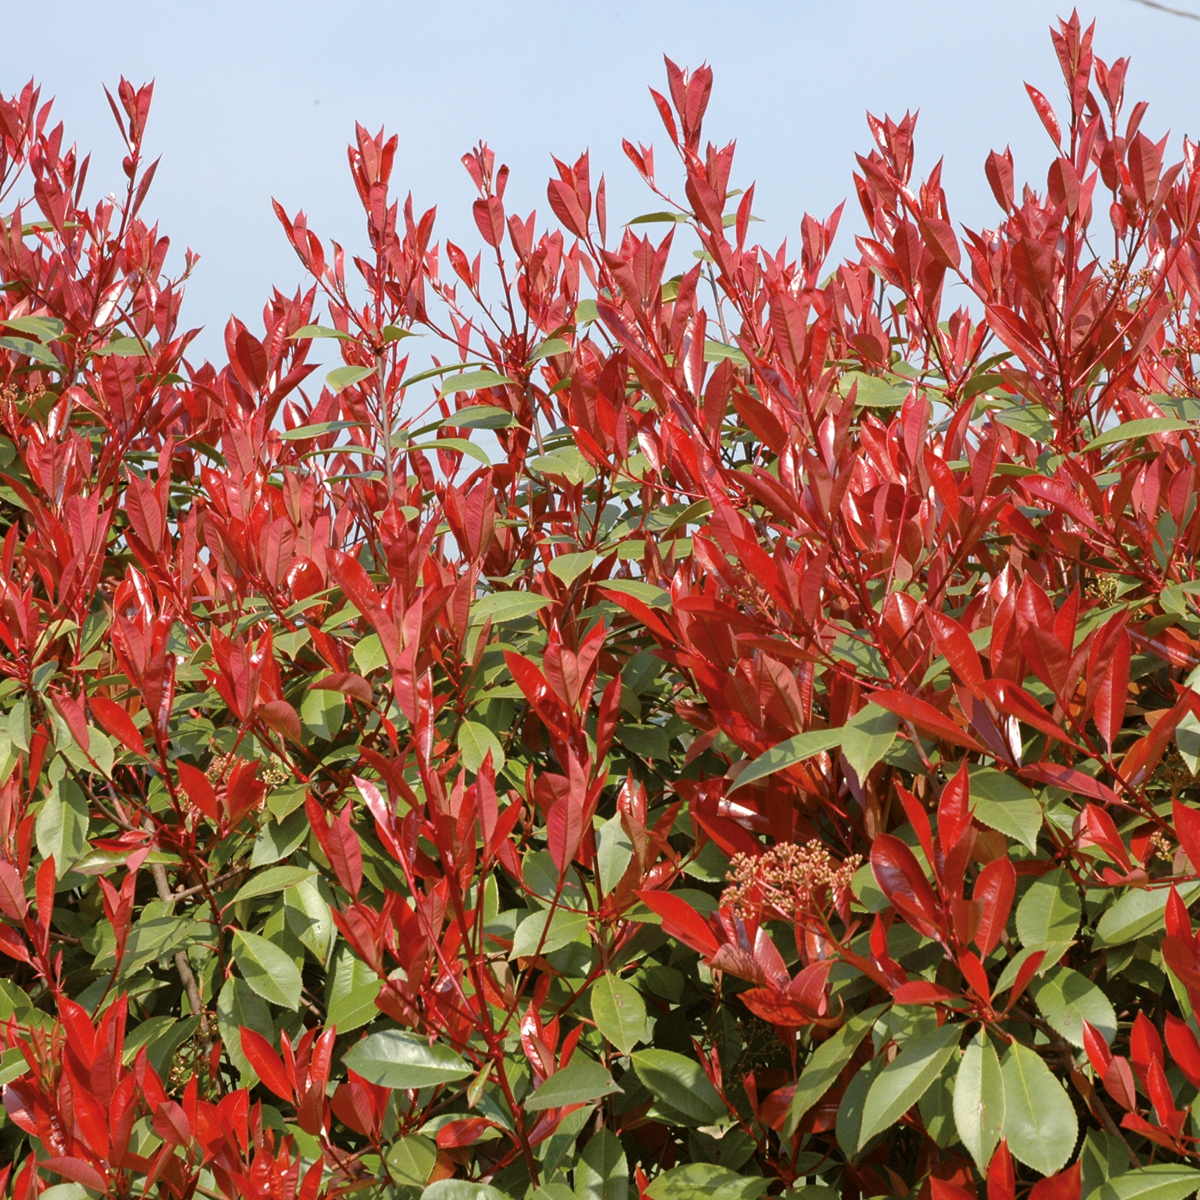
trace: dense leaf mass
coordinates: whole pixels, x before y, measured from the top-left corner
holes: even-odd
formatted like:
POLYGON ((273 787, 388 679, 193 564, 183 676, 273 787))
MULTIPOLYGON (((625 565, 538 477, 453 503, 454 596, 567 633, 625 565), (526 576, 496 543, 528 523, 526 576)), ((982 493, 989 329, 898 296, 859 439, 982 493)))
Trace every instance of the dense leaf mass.
POLYGON ((348 158, 367 224, 357 256, 276 207, 311 284, 266 303, 261 330, 231 319, 222 364, 194 363, 180 312, 186 278, 165 275, 168 241, 142 215, 154 167, 142 155, 151 90, 122 82, 111 104, 127 148, 124 195, 85 204, 86 168, 32 85, 0 105, 0 1066, 0 1191, 4 1196, 443 1200, 757 1200, 768 1195, 1061 1200, 1188 1197, 1200 1186, 1200 940, 1190 909, 1200 902, 1200 151, 1189 140, 1175 164, 1122 101, 1127 61, 1102 62, 1075 16, 1051 32, 1067 91, 1060 108, 1028 89, 1052 145, 1045 183, 1018 188, 1007 151, 986 159, 998 224, 976 233, 952 221, 939 171, 913 182, 914 118, 876 120, 853 182, 867 229, 847 262, 827 263, 839 216, 802 219, 797 256, 752 244, 754 188, 734 189, 734 149, 703 142, 712 73, 668 66, 660 111, 675 182, 667 184, 651 148, 624 144, 655 210, 612 229, 586 154, 548 184, 555 231, 505 209, 507 171, 484 145, 466 155, 481 252, 434 240, 434 216, 389 191, 397 140, 359 128, 348 158), (315 379, 314 341, 337 365, 315 379))

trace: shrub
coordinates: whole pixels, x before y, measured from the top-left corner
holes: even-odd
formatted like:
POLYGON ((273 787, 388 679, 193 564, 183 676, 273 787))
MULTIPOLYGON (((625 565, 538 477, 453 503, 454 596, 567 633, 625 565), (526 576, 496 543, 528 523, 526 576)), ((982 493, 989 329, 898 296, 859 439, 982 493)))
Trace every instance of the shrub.
POLYGON ((1193 142, 1175 165, 1122 106, 1127 60, 1104 64, 1075 16, 1052 32, 1068 93, 1062 117, 1028 89, 1054 148, 1044 188, 1017 190, 1008 152, 986 159, 1000 224, 976 234, 953 226, 937 168, 913 184, 914 118, 876 120, 854 184, 867 226, 854 259, 826 266, 838 219, 803 218, 798 259, 749 243, 754 189, 731 190, 734 151, 702 142, 712 73, 667 65, 667 95, 654 94, 684 185, 673 198, 648 148, 624 145, 659 209, 611 233, 586 154, 548 184, 557 232, 505 210, 506 171, 484 145, 466 155, 482 252, 434 242, 434 217, 389 191, 396 141, 359 128, 348 157, 367 222, 367 248, 352 258, 276 207, 312 286, 267 302, 261 335, 231 319, 222 366, 190 361, 180 279, 163 274, 168 242, 139 215, 154 171, 141 152, 152 90, 122 83, 112 106, 127 145, 125 195, 84 207, 85 168, 32 86, 0 104, 1 261, 0 851, 5 1195, 301 1198, 347 1194, 451 1200, 686 1200, 775 1194, 963 1198, 1184 1197, 1200 1184, 1191 1108, 1200 1086, 1200 948, 1188 908, 1200 900, 1198 470, 1200 426, 1200 172, 1193 142), (313 387, 315 338, 342 361, 313 387))

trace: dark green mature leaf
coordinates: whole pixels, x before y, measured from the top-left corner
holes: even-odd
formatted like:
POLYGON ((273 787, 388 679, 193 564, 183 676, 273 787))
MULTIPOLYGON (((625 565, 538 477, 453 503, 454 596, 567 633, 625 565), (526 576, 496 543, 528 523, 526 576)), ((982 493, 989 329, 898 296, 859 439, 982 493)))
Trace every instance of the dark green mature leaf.
POLYGON ((481 623, 486 619, 491 618, 493 625, 521 619, 532 615, 547 607, 551 602, 548 597, 522 592, 503 592, 485 596, 476 601, 471 607, 471 620, 475 623, 481 623))
POLYGON ((1037 836, 1043 820, 1042 808, 1033 793, 1013 775, 986 767, 970 768, 970 788, 973 816, 981 823, 1019 841, 1032 852, 1036 850, 1037 836))
POLYGON ((762 1177, 740 1175, 724 1167, 708 1163, 689 1163, 669 1169, 656 1177, 646 1191, 653 1200, 741 1200, 757 1200, 768 1188, 770 1181, 762 1177))
POLYGON ((369 1082, 393 1089, 418 1089, 464 1078, 472 1073, 470 1066, 449 1047, 404 1031, 393 1029, 371 1034, 353 1046, 343 1057, 343 1062, 369 1082))
POLYGON ((524 1103, 526 1110, 535 1111, 589 1102, 623 1090, 613 1080, 607 1069, 602 1064, 576 1053, 568 1066, 548 1077, 524 1103))
POLYGON ((376 367, 354 366, 344 366, 330 371, 325 378, 331 391, 336 393, 363 381, 376 373, 376 367))
POLYGON ((629 1188, 629 1168, 625 1151, 619 1138, 606 1128, 599 1131, 589 1139, 575 1167, 574 1190, 576 1200, 628 1200, 629 1188))
MULTIPOLYGON (((1131 889, 1104 913, 1097 925, 1097 943, 1101 946, 1120 945, 1163 929, 1165 925, 1165 911, 1170 892, 1170 888, 1153 888, 1131 889)), ((1200 894, 1200 883, 1193 882, 1180 885, 1177 890, 1185 903, 1190 905, 1200 894)))
POLYGON ((1200 1190, 1200 1169, 1163 1163, 1129 1171, 1101 1185, 1090 1194, 1087 1200, 1183 1200, 1200 1190))
POLYGON ((630 1054, 634 1046, 644 1037, 646 1024, 646 1008, 641 996, 633 986, 616 976, 606 973, 593 984, 591 992, 592 1015, 600 1032, 626 1055, 630 1054))
POLYGON ((1002 1134, 1006 1111, 1004 1086, 999 1058, 982 1027, 967 1045, 957 1071, 954 1089, 954 1106, 955 1124, 962 1142, 970 1153, 981 1173, 985 1175, 993 1153, 1002 1134))
POLYGON ((1082 1023, 1086 1019, 1110 1043, 1115 1039, 1117 1031, 1117 1018, 1112 1004, 1099 987, 1085 976, 1068 967, 1056 966, 1031 983, 1030 990, 1039 1008, 1051 1026, 1077 1047, 1083 1048, 1082 1023))
POLYGON ((299 1006, 302 983, 300 970, 296 963, 288 954, 273 943, 256 934, 236 929, 233 935, 232 954, 245 982, 260 996, 269 1002, 294 1010, 299 1006))
POLYGON ((1036 1052, 1015 1041, 1008 1048, 1001 1062, 1005 1101, 1003 1133, 1012 1154, 1021 1162, 1045 1175, 1053 1174, 1063 1167, 1075 1146, 1078 1135, 1078 1124, 1075 1111, 1062 1086, 1036 1052))
POLYGON ((806 1113, 825 1093, 837 1078, 875 1022, 888 1006, 877 1005, 851 1017, 844 1026, 817 1047, 805 1065, 790 1104, 784 1126, 785 1136, 790 1136, 806 1113))
POLYGON ((1084 448, 1085 453, 1119 442, 1157 434, 1182 431, 1196 428, 1191 423, 1172 417, 1135 418, 1121 423, 1093 438, 1084 448))
POLYGON ((787 739, 755 759, 740 773, 729 791, 733 791, 821 753, 838 747, 842 743, 843 728, 807 731, 787 739))
POLYGON ((421 1200, 512 1200, 506 1194, 486 1184, 457 1179, 441 1179, 425 1187, 421 1195, 421 1200))
POLYGON ((286 890, 316 875, 315 869, 302 867, 282 866, 268 869, 254 876, 241 887, 234 897, 234 903, 276 893, 286 890))
POLYGON ((1061 868, 1056 869, 1034 880, 1017 907, 1016 920, 1017 932, 1024 946, 1070 941, 1078 930, 1082 906, 1078 891, 1069 874, 1061 868))
POLYGON ((655 1098, 686 1119, 687 1123, 698 1125, 713 1124, 728 1117, 728 1110, 698 1062, 671 1051, 656 1049, 635 1052, 631 1057, 632 1065, 638 1076, 655 1098))
POLYGON ((865 1100, 857 1150, 861 1148, 873 1137, 894 1123, 918 1101, 957 1050, 963 1028, 956 1024, 949 1024, 907 1041, 896 1058, 875 1077, 865 1100))

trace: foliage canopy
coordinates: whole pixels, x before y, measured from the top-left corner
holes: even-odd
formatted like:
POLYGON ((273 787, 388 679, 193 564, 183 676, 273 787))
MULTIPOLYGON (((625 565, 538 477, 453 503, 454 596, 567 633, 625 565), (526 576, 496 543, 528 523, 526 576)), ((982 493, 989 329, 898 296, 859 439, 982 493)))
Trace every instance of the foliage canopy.
POLYGON ((977 233, 954 226, 937 168, 913 182, 914 118, 875 120, 853 184, 868 228, 851 260, 827 264, 839 216, 802 220, 798 259, 751 243, 754 188, 732 189, 734 150, 702 141, 712 72, 667 66, 667 94, 652 93, 682 178, 682 198, 663 181, 650 148, 624 144, 656 207, 613 232, 586 154, 548 184, 556 231, 505 210, 507 171, 484 145, 466 155, 482 251, 434 241, 434 217, 389 192, 397 139, 359 129, 348 154, 368 237, 355 257, 276 206, 311 286, 268 300, 261 333, 231 319, 223 364, 193 363, 180 313, 185 279, 166 276, 167 240, 140 215, 154 171, 141 150, 152 91, 122 82, 111 104, 127 146, 125 195, 85 205, 85 168, 32 84, 0 107, 0 667, 0 1161, 4 1195, 539 1200, 756 1200, 763 1195, 1172 1199, 1200 1187, 1194 1104, 1200 1085, 1200 941, 1189 910, 1200 900, 1200 378, 1200 165, 1193 142, 1175 164, 1122 102, 1127 60, 1104 64, 1076 16, 1051 32, 1067 89, 1063 111, 1028 89, 1053 147, 1044 186, 1016 188, 1010 153, 986 159, 999 224, 977 233), (316 340, 341 363, 314 381, 316 340))

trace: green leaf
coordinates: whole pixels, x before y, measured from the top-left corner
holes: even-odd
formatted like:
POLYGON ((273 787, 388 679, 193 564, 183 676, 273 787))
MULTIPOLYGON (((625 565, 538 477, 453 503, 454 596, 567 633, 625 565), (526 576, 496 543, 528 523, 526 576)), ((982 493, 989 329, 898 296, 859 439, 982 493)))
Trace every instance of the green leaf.
POLYGON ((61 370, 63 365, 51 351, 37 342, 25 338, 9 337, 0 337, 0 347, 30 358, 34 361, 51 368, 61 370))
POLYGON ((956 1127, 953 1109, 955 1079, 959 1065, 958 1055, 953 1055, 934 1081, 925 1092, 918 1103, 920 1117, 930 1137, 939 1148, 947 1149, 960 1141, 956 1127))
POLYGON ((445 379, 441 387, 442 395, 446 396, 460 392, 471 392, 496 386, 515 385, 515 381, 492 370, 485 369, 458 374, 445 379))
POLYGON ((1003 1129, 1006 1111, 1004 1087, 999 1057, 981 1027, 967 1046, 957 1072, 954 1088, 954 1120, 960 1139, 971 1155, 982 1174, 986 1176, 988 1166, 1003 1129))
POLYGON ((519 425, 517 419, 506 409, 491 405, 472 405, 459 410, 438 424, 461 429, 491 429, 510 428, 519 425))
POLYGON ((362 422, 346 420, 339 420, 299 426, 293 429, 281 432, 279 436, 283 440, 309 440, 346 429, 360 427, 362 422))
POLYGON ((336 933, 331 907, 334 897, 325 879, 318 875, 300 882, 285 893, 284 904, 287 926, 305 948, 310 951, 322 967, 326 966, 336 933))
POLYGON ((628 1200, 629 1186, 629 1169, 626 1154, 618 1137, 606 1127, 591 1137, 574 1169, 574 1193, 577 1200, 628 1200))
POLYGON ((1043 819, 1042 808, 1033 793, 1014 776, 989 768, 970 768, 969 775, 973 816, 989 828, 997 830, 1025 845, 1032 852, 1036 852, 1036 841, 1043 819))
POLYGON ((865 1103, 873 1082, 881 1071, 884 1064, 881 1058, 872 1058, 855 1073, 846 1086, 837 1110, 835 1125, 835 1138, 840 1148, 852 1159, 858 1157, 859 1149, 864 1143, 861 1135, 865 1103))
POLYGON ((506 1194, 486 1184, 457 1179, 441 1179, 427 1186, 422 1192, 420 1200, 511 1200, 506 1194))
POLYGON ((647 1015, 645 1005, 639 993, 632 985, 612 974, 603 974, 594 984, 591 991, 592 1015, 600 1032, 627 1056, 645 1034, 647 1015))
POLYGON ((491 460, 484 449, 467 439, 459 438, 441 438, 426 442, 410 445, 407 449, 425 451, 441 449, 465 454, 479 462, 486 467, 491 465, 491 460))
POLYGON ((474 602, 471 607, 470 618, 472 623, 479 624, 489 617, 496 624, 522 619, 533 615, 551 604, 551 600, 547 597, 524 592, 504 592, 485 595, 474 602))
POLYGON ((377 369, 373 367, 347 365, 330 371, 325 378, 329 387, 335 394, 375 374, 377 369))
POLYGON ((574 315, 575 324, 582 324, 596 321, 598 317, 597 305, 595 300, 585 298, 577 302, 574 315))
POLYGON ((896 408, 902 406, 910 391, 910 385, 906 382, 891 382, 886 378, 871 376, 859 371, 848 371, 842 378, 838 386, 842 396, 849 396, 852 385, 857 385, 856 400, 856 407, 879 407, 896 408))
POLYGON ((251 878, 234 896, 234 903, 283 891, 315 875, 314 869, 291 866, 282 866, 269 869, 251 878))
POLYGON ((302 339, 311 338, 315 339, 334 338, 352 342, 357 340, 352 334, 317 324, 310 324, 301 327, 288 337, 292 339, 302 339))
POLYGON ((327 1008, 327 1024, 337 1028, 340 1035, 361 1027, 380 1015, 375 1000, 382 988, 382 982, 373 970, 354 955, 345 945, 337 951, 331 978, 327 1008))
POLYGON ((763 1177, 736 1173, 728 1168, 711 1163, 695 1162, 674 1167, 658 1175, 647 1188, 646 1194, 654 1200, 756 1200, 770 1187, 770 1180, 763 1177))
POLYGON ((893 1124, 918 1101, 957 1050, 962 1030, 958 1024, 950 1024, 908 1040, 895 1059, 885 1067, 873 1081, 864 1105, 861 1130, 857 1149, 861 1149, 870 1139, 893 1124))
POLYGON ((94 355, 100 357, 110 356, 127 357, 138 357, 144 355, 143 343, 134 337, 119 337, 113 339, 105 345, 92 350, 94 355))
POLYGON ((740 773, 732 786, 728 789, 730 793, 745 785, 759 780, 821 753, 838 747, 842 742, 843 728, 808 731, 794 736, 780 743, 754 760, 740 773))
POLYGON ((1057 868, 1047 874, 1035 879, 1018 906, 1016 916, 1017 933, 1023 946, 1027 946, 1072 940, 1078 930, 1082 908, 1079 893, 1069 874, 1063 868, 1057 868))
POLYGON ((548 568, 551 573, 565 584, 569 586, 585 571, 591 567, 595 561, 596 555, 593 550, 560 554, 550 561, 548 568))
POLYGON ((1001 1064, 1006 1109, 1003 1129, 1010 1151, 1020 1162, 1044 1175, 1054 1174, 1063 1167, 1074 1148, 1078 1135, 1078 1123, 1074 1108, 1061 1085, 1037 1053, 1017 1041, 1008 1047, 1001 1064))
POLYGON ((323 688, 310 688, 306 693, 300 707, 299 715, 305 731, 310 735, 325 741, 332 741, 340 730, 344 719, 346 706, 342 693, 323 688))
POLYGON ((586 935, 588 920, 587 913, 560 907, 553 911, 552 920, 550 910, 535 912, 526 917, 516 929, 510 958, 529 957, 537 953, 548 954, 586 935), (549 931, 545 932, 549 920, 549 931))
POLYGON ((575 446, 569 446, 527 459, 528 468, 543 474, 562 477, 572 484, 584 483, 594 477, 595 469, 575 446))
POLYGON ((404 1031, 392 1029, 370 1035, 353 1046, 343 1057, 344 1064, 373 1084, 393 1089, 418 1089, 465 1078, 473 1072, 470 1066, 449 1047, 436 1042, 431 1045, 427 1039, 404 1031))
POLYGON ((699 1126, 715 1124, 728 1116, 727 1108, 699 1064, 695 1061, 675 1052, 658 1049, 649 1049, 631 1054, 631 1062, 639 1078, 657 1100, 684 1119, 681 1123, 699 1126))
POLYGON ((628 220, 627 225, 655 224, 668 223, 686 223, 689 219, 689 214, 681 212, 677 213, 664 211, 659 211, 640 215, 628 220))
POLYGON ((1189 422, 1170 417, 1137 418, 1123 423, 1101 433, 1084 447, 1084 452, 1094 450, 1115 443, 1161 433, 1176 432, 1196 428, 1189 422))
MULTIPOLYGON (((1165 908, 1170 892, 1170 888, 1131 889, 1104 913, 1097 925, 1097 947, 1119 945, 1158 931, 1165 927, 1165 908)), ((1191 882, 1176 887, 1182 900, 1189 905, 1200 895, 1200 882, 1191 882)))
POLYGON ((1185 765, 1193 775, 1200 773, 1200 719, 1189 710, 1180 721, 1174 733, 1174 740, 1185 765))
POLYGON ((1082 1021, 1086 1020, 1104 1036, 1106 1042, 1110 1043, 1116 1038, 1117 1020, 1113 1006, 1101 989, 1082 974, 1068 967, 1056 966, 1031 984, 1031 994, 1049 1024, 1076 1047, 1083 1048, 1082 1021))
POLYGON ((302 982, 300 969, 290 956, 277 946, 259 935, 236 929, 233 934, 233 958, 247 984, 260 996, 269 1002, 295 1010, 299 1005, 302 982))
POLYGON ((739 347, 716 341, 705 341, 704 360, 709 363, 718 362, 729 358, 737 366, 745 367, 749 365, 746 355, 739 347))
POLYGON ((665 590, 642 580, 620 579, 609 579, 597 584, 605 590, 612 591, 631 596, 652 608, 668 608, 671 603, 671 594, 665 590))
POLYGON ((500 742, 492 731, 486 726, 477 722, 463 721, 459 729, 457 741, 463 764, 470 773, 477 774, 488 753, 492 755, 492 767, 497 771, 503 768, 505 761, 505 754, 500 742))
POLYGON ((532 349, 529 361, 531 365, 550 356, 570 353, 571 347, 564 339, 553 337, 545 340, 532 349))
POLYGON ((35 821, 35 837, 38 850, 44 859, 54 855, 56 875, 61 879, 86 851, 89 826, 89 808, 83 792, 73 779, 62 779, 44 802, 35 821))
POLYGON ((1131 1170, 1103 1184, 1090 1193, 1087 1200, 1184 1200, 1200 1189, 1200 1170, 1164 1163, 1131 1170))
POLYGON ((250 1028, 272 1041, 277 1037, 268 1005, 251 990, 243 979, 230 975, 218 995, 216 1008, 218 1028, 224 1047, 224 1051, 245 1081, 258 1079, 241 1050, 239 1027, 250 1028))
POLYGON ((367 635, 355 644, 352 654, 353 661, 359 672, 365 676, 387 664, 387 657, 378 634, 372 634, 367 635))
POLYGON ((790 1137, 803 1117, 833 1084, 852 1057, 856 1049, 887 1005, 877 1005, 850 1018, 844 1026, 819 1045, 805 1065, 792 1098, 783 1130, 784 1137, 790 1137))
POLYGON ((393 1144, 387 1155, 388 1169, 396 1183, 404 1187, 425 1187, 436 1163, 437 1147, 433 1140, 418 1134, 412 1134, 401 1138, 393 1144))
POLYGON ((264 823, 256 838, 250 862, 252 868, 268 865, 290 856, 312 830, 303 811, 288 813, 282 822, 270 821, 264 823))
POLYGON ((894 741, 899 722, 897 715, 873 703, 869 703, 846 723, 842 730, 841 751, 861 782, 869 772, 883 757, 894 741))
POLYGON ((601 1063, 577 1053, 568 1065, 547 1078, 522 1105, 527 1110, 536 1111, 589 1102, 610 1094, 623 1091, 613 1080, 608 1070, 601 1063))
POLYGON ((61 339, 65 330, 65 323, 57 318, 38 316, 26 316, 22 317, 6 317, 0 320, 0 325, 28 334, 40 341, 45 342, 61 339))

